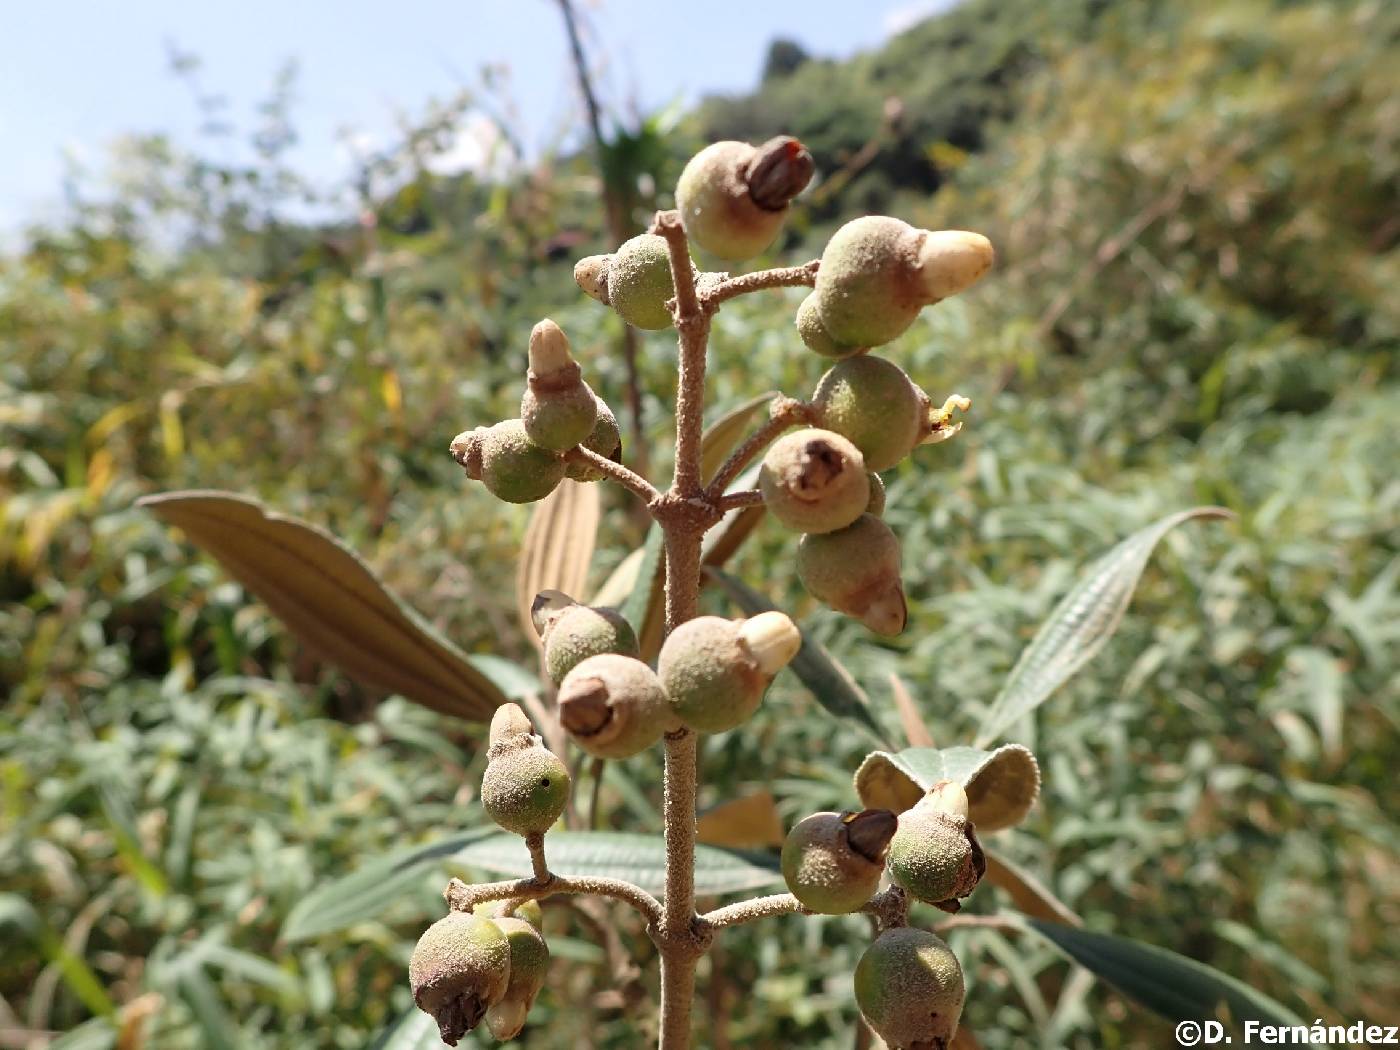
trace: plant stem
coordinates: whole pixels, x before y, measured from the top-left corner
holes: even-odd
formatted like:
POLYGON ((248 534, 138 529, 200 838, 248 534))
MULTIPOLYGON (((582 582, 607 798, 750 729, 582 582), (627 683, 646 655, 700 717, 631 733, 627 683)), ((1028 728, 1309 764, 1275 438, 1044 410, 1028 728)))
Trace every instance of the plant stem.
POLYGON ((711 311, 727 300, 756 291, 779 287, 814 286, 820 260, 813 260, 802 265, 758 271, 725 280, 712 287, 705 293, 702 304, 707 311, 711 311))
POLYGON ((712 928, 720 928, 749 922, 775 915, 805 912, 801 902, 790 893, 781 893, 738 902, 709 912, 702 916, 702 922, 712 928))
POLYGON ((652 484, 639 474, 620 463, 614 462, 583 446, 576 446, 565 453, 564 457, 566 461, 587 464, 633 492, 648 505, 660 495, 652 484))
POLYGON ((621 880, 601 877, 568 877, 550 874, 544 881, 533 878, 469 885, 456 878, 450 880, 444 894, 450 909, 470 912, 475 905, 500 900, 518 899, 522 900, 541 899, 558 894, 585 894, 610 897, 626 902, 643 915, 652 926, 660 921, 662 910, 660 902, 639 887, 621 880))
POLYGON ((754 457, 785 429, 798 423, 807 421, 811 416, 813 408, 805 403, 784 395, 779 395, 769 405, 769 420, 738 447, 720 467, 707 490, 709 497, 717 499, 754 457))

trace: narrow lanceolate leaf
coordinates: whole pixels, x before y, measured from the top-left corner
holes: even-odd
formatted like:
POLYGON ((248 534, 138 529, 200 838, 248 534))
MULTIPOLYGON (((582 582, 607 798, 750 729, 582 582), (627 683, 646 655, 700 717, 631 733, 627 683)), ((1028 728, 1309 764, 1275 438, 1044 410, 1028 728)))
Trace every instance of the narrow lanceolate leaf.
POLYGON ((322 883, 295 904, 285 921, 280 935, 283 942, 294 943, 337 932, 378 918, 432 871, 441 871, 445 880, 448 860, 472 843, 495 833, 493 829, 481 828, 455 835, 434 843, 401 851, 361 863, 352 872, 322 883))
POLYGON ((776 391, 768 391, 749 399, 725 413, 704 429, 701 446, 701 481, 708 486, 730 454, 742 441, 754 416, 777 396, 776 391))
POLYGON ((539 638, 531 617, 531 609, 535 596, 542 590, 557 589, 581 601, 595 545, 600 513, 598 485, 565 479, 550 495, 536 505, 526 531, 516 578, 517 613, 524 635, 538 646, 539 638))
POLYGON ((699 815, 696 829, 697 841, 712 846, 743 849, 756 849, 782 846, 785 837, 784 828, 773 795, 765 790, 728 800, 699 815))
POLYGON ((616 567, 591 598, 589 604, 596 606, 619 607, 623 604, 634 589, 645 553, 644 549, 639 548, 630 552, 616 567))
POLYGON ((1100 651, 1119 626, 1153 549, 1170 530, 1191 519, 1226 519, 1233 514, 1220 507, 1197 507, 1168 516, 1128 537, 1092 564, 1052 612, 1018 661, 986 716, 977 744, 982 747, 1043 702, 1100 651))
POLYGON ((970 818, 980 832, 990 832, 1020 824, 1038 797, 1040 782, 1039 766, 1031 751, 1020 745, 1005 745, 991 752, 965 747, 938 749, 912 748, 893 753, 878 751, 869 754, 855 773, 854 784, 863 806, 902 812, 915 804, 933 784, 946 780, 962 783, 969 798, 970 818))
MULTIPOLYGON (((789 666, 821 706, 837 716, 853 720, 867 728, 881 741, 886 739, 883 731, 870 711, 868 699, 846 669, 821 646, 808 638, 804 631, 801 647, 789 666)), ((707 575, 723 588, 748 617, 775 609, 768 600, 736 578, 712 569, 706 569, 707 575)))
POLYGON ((225 492, 192 490, 143 497, 139 504, 185 532, 190 540, 217 558, 227 571, 261 599, 301 641, 359 681, 404 696, 431 709, 473 721, 486 721, 507 696, 487 668, 479 666, 435 632, 421 617, 389 591, 364 562, 327 532, 297 519, 270 512, 255 500, 225 492))
POLYGON ((721 568, 727 563, 759 526, 766 515, 766 507, 760 504, 736 509, 728 512, 720 522, 705 536, 702 547, 702 565, 713 568, 721 568))
POLYGON ((1081 919, 1036 878, 1012 862, 988 850, 984 850, 986 864, 985 881, 997 887, 1008 894, 1019 911, 1030 917, 1077 927, 1083 924, 1081 919))
POLYGON ((1222 1020, 1228 1033, 1239 1039, 1243 1034, 1243 1022, 1250 1020, 1277 1026, 1300 1026, 1304 1023, 1285 1007, 1238 980, 1208 966, 1165 949, 1124 938, 1033 919, 1027 924, 1057 947, 1064 954, 1131 999, 1172 1022, 1222 1020))
POLYGON ((620 610, 637 634, 642 659, 650 662, 655 659, 664 638, 664 536, 659 526, 653 526, 647 534, 642 551, 642 556, 632 590, 620 610))
MULTIPOLYGON (((665 888, 665 847, 660 835, 608 832, 556 831, 546 837, 546 857, 551 870, 561 875, 621 878, 659 896, 665 888)), ((783 881, 775 860, 703 845, 696 847, 695 886, 697 894, 708 896, 745 891, 779 884, 783 881)), ((526 877, 533 873, 530 857, 521 837, 498 833, 467 846, 455 855, 454 861, 469 868, 511 877, 526 877)))

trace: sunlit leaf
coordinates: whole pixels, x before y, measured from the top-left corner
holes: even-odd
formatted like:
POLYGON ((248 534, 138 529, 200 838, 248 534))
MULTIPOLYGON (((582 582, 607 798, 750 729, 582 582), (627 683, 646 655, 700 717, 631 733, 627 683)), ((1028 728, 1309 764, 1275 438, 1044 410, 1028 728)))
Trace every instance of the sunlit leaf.
POLYGON ((772 793, 765 790, 727 800, 699 815, 697 819, 697 841, 719 847, 750 849, 781 846, 786 835, 772 793))
POLYGON ((1046 700, 1063 683, 1099 653, 1120 624, 1154 547, 1173 528, 1191 519, 1226 519, 1232 513, 1219 507, 1198 507, 1171 515, 1133 534, 1094 562, 1052 612, 1023 653, 988 712, 977 741, 982 747, 1046 700))
POLYGON ((1128 997, 1170 1021, 1227 1019, 1226 1030, 1247 1020, 1278 1026, 1296 1026, 1304 1023, 1287 1008, 1240 981, 1199 962, 1155 946, 1120 937, 1033 919, 1027 925, 1052 942, 1060 951, 1128 997))
POLYGON ((193 490, 147 496, 138 503, 180 529, 261 599, 299 639, 360 681, 404 696, 431 709, 473 721, 485 721, 508 696, 484 669, 445 640, 384 586, 364 562, 325 531, 298 520, 269 511, 254 500, 224 492, 193 490))
POLYGON ((768 391, 750 398, 722 415, 707 427, 702 435, 701 454, 701 480, 707 485, 715 476, 732 451, 740 444, 748 431, 751 419, 777 395, 777 391, 768 391))
POLYGON ((893 753, 879 751, 869 754, 855 773, 855 787, 863 805, 902 812, 915 804, 932 785, 944 780, 960 782, 967 792, 971 818, 979 831, 988 832, 1014 826, 1022 821, 1039 795, 1040 771, 1033 753, 1019 745, 1005 745, 991 752, 965 747, 938 749, 912 748, 893 753))
POLYGON ((581 601, 594 548, 600 516, 599 485, 564 479, 550 495, 535 505, 524 539, 516 576, 517 613, 523 634, 538 646, 539 638, 531 617, 531 610, 535 596, 542 590, 555 588, 581 601))

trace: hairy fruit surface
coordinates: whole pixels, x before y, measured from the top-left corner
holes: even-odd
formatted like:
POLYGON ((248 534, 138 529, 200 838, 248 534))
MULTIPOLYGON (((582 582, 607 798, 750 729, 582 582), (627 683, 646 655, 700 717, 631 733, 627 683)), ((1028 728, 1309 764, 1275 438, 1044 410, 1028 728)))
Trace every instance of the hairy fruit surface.
POLYGON ((909 927, 899 927, 885 931, 866 949, 857 965, 854 977, 856 1001, 866 1022, 894 1050, 947 1050, 961 1016, 965 992, 962 968, 948 945, 935 934, 909 927))
POLYGON ((521 835, 542 834, 550 828, 563 812, 570 789, 570 778, 564 763, 545 747, 518 706, 507 703, 498 709, 491 725, 487 765, 483 775, 481 797, 482 805, 494 822, 505 830, 521 835))
POLYGON ((965 792, 955 782, 940 782, 918 804, 898 816, 898 827, 890 843, 887 864, 892 879, 916 899, 954 912, 959 908, 958 901, 971 893, 985 873, 986 862, 972 824, 966 819, 967 805, 965 792))
POLYGON ((570 670, 559 688, 558 701, 560 722, 583 750, 594 757, 616 759, 629 758, 656 744, 667 729, 674 727, 675 718, 657 674, 646 664, 630 655, 604 654, 589 657, 570 670))
POLYGON ((436 1019, 443 1043, 453 1046, 479 1023, 489 1007, 503 998, 509 978, 511 954, 507 937, 492 920, 476 915, 453 911, 429 927, 417 942, 410 961, 409 974, 414 1001, 418 1007, 436 1019))
POLYGON ((558 453, 540 447, 531 442, 520 419, 506 421, 459 436, 453 443, 453 451, 470 476, 479 478, 491 493, 505 502, 516 503, 534 502, 550 494, 564 477, 566 464, 558 453))
POLYGON ((807 910, 822 914, 847 914, 857 911, 867 903, 879 887, 886 847, 896 828, 896 816, 888 810, 868 810, 860 812, 822 812, 806 817, 791 829, 784 842, 781 857, 782 873, 789 890, 807 910))
POLYGON ((676 187, 676 202, 687 237, 702 249, 724 260, 743 261, 759 254, 770 245, 778 233, 787 214, 789 202, 805 188, 815 169, 810 155, 797 139, 783 136, 757 147, 738 141, 719 141, 698 152, 686 165, 676 187))
POLYGON ((900 462, 919 442, 926 429, 929 412, 927 399, 904 371, 887 360, 869 354, 842 361, 826 372, 819 381, 812 399, 820 425, 845 437, 860 450, 867 468, 874 471, 886 470, 900 462))
POLYGON ((623 243, 612 256, 607 273, 607 292, 610 304, 627 323, 644 330, 661 330, 672 326, 672 317, 665 304, 675 293, 670 269, 669 250, 665 239, 656 234, 642 234, 623 243))
POLYGON ((774 674, 791 660, 800 645, 800 634, 789 618, 780 613, 765 613, 747 620, 728 620, 713 616, 698 617, 681 624, 665 640, 658 659, 658 674, 674 713, 690 728, 711 733, 727 731, 747 720, 757 708, 774 674))
POLYGON ((556 687, 573 668, 590 657, 602 654, 615 653, 634 657, 639 654, 638 640, 630 623, 615 609, 572 604, 545 617, 541 636, 543 644, 545 671, 556 687))
POLYGON ((780 437, 767 451, 759 475, 759 485, 765 505, 784 526, 799 532, 824 533, 847 527, 863 513, 870 500, 869 482, 863 457, 857 447, 838 433, 816 428, 805 428, 780 437))
POLYGON ((836 532, 804 535, 798 545, 797 572, 808 592, 834 609, 857 618, 875 633, 891 636, 899 634, 907 621, 907 607, 899 572, 900 552, 898 540, 888 526, 878 517, 865 512, 851 525, 836 532))

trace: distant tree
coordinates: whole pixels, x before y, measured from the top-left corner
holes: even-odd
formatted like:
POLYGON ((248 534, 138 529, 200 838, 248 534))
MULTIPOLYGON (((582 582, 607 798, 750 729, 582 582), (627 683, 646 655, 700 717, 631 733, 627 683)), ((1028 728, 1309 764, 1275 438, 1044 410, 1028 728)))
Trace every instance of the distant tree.
POLYGON ((770 43, 762 74, 762 80, 765 84, 771 81, 789 76, 810 59, 810 54, 800 43, 789 39, 779 38, 770 43))

